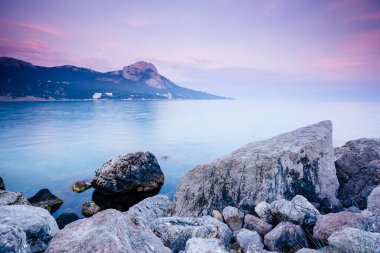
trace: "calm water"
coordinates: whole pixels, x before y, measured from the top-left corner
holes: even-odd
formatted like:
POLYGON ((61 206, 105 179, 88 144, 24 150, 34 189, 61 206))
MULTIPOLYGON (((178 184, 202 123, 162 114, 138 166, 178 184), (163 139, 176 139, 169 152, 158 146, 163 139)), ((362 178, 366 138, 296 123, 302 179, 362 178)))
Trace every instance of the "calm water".
POLYGON ((117 101, 73 102, 34 102, 0 103, 0 175, 4 179, 7 190, 24 192, 27 197, 32 197, 40 188, 48 188, 55 194, 64 199, 65 203, 53 216, 56 216, 63 212, 75 212, 79 214, 82 202, 91 200, 92 190, 79 194, 71 191, 70 186, 79 179, 92 179, 96 168, 112 157, 132 152, 148 150, 155 154, 167 178, 161 192, 172 197, 180 178, 189 170, 198 164, 203 163, 228 153, 250 141, 262 140, 305 125, 327 119, 332 120, 334 125, 333 139, 335 147, 349 140, 362 137, 380 137, 380 103, 332 103, 310 102, 257 102, 237 101, 117 101))

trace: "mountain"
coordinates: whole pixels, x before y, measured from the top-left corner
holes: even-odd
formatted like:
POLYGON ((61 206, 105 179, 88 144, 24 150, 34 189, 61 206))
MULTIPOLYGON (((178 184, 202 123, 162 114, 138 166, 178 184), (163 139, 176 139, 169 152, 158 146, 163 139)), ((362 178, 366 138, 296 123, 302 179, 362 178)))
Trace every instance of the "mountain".
POLYGON ((185 88, 177 85, 165 77, 159 74, 156 68, 153 64, 141 61, 125 67, 121 70, 103 73, 89 69, 68 65, 53 67, 48 67, 36 66, 30 63, 17 59, 6 57, 0 57, 0 101, 29 100, 65 100, 88 99, 228 99, 226 98, 185 88))

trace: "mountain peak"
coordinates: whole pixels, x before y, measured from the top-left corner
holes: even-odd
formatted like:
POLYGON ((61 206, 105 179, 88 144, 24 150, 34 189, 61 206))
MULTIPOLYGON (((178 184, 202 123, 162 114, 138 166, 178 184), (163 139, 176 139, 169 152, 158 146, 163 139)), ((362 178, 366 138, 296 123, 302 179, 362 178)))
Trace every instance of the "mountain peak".
POLYGON ((156 73, 158 74, 158 72, 154 64, 147 62, 143 61, 139 61, 127 67, 139 69, 144 71, 147 70, 151 70, 156 73))

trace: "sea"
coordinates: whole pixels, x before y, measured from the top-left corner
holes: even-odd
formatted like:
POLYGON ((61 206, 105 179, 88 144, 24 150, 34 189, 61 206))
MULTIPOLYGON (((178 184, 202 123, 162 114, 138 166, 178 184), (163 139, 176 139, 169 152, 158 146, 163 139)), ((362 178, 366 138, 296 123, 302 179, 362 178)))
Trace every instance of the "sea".
POLYGON ((351 139, 380 137, 380 103, 374 102, 281 101, 233 100, 161 100, 129 101, 101 100, 98 101, 30 102, 16 102, 0 103, 0 175, 3 179, 7 190, 21 192, 27 197, 31 197, 42 188, 48 188, 51 192, 64 200, 64 204, 52 215, 56 217, 64 212, 73 212, 81 216, 81 206, 83 202, 91 200, 93 189, 80 193, 73 192, 70 187, 78 180, 91 180, 95 174, 95 170, 111 158, 132 152, 149 151, 155 155, 165 176, 165 182, 159 193, 173 198, 176 188, 184 174, 198 165, 225 155, 250 142, 263 140, 288 131, 324 120, 331 120, 333 124, 333 146, 341 146, 351 139))

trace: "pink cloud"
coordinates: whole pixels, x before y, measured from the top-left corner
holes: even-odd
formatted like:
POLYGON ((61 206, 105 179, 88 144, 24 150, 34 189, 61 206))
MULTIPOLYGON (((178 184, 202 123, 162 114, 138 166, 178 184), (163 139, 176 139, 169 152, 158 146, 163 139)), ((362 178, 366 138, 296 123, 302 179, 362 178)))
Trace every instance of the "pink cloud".
POLYGON ((371 13, 367 13, 355 16, 350 18, 350 20, 355 20, 353 21, 357 20, 366 21, 376 20, 380 20, 380 12, 375 12, 371 13))
POLYGON ((48 34, 53 36, 62 37, 66 35, 66 33, 59 29, 55 27, 48 25, 44 24, 32 23, 17 22, 11 21, 7 19, 0 18, 0 30, 5 31, 9 29, 19 29, 32 32, 39 32, 48 34))

